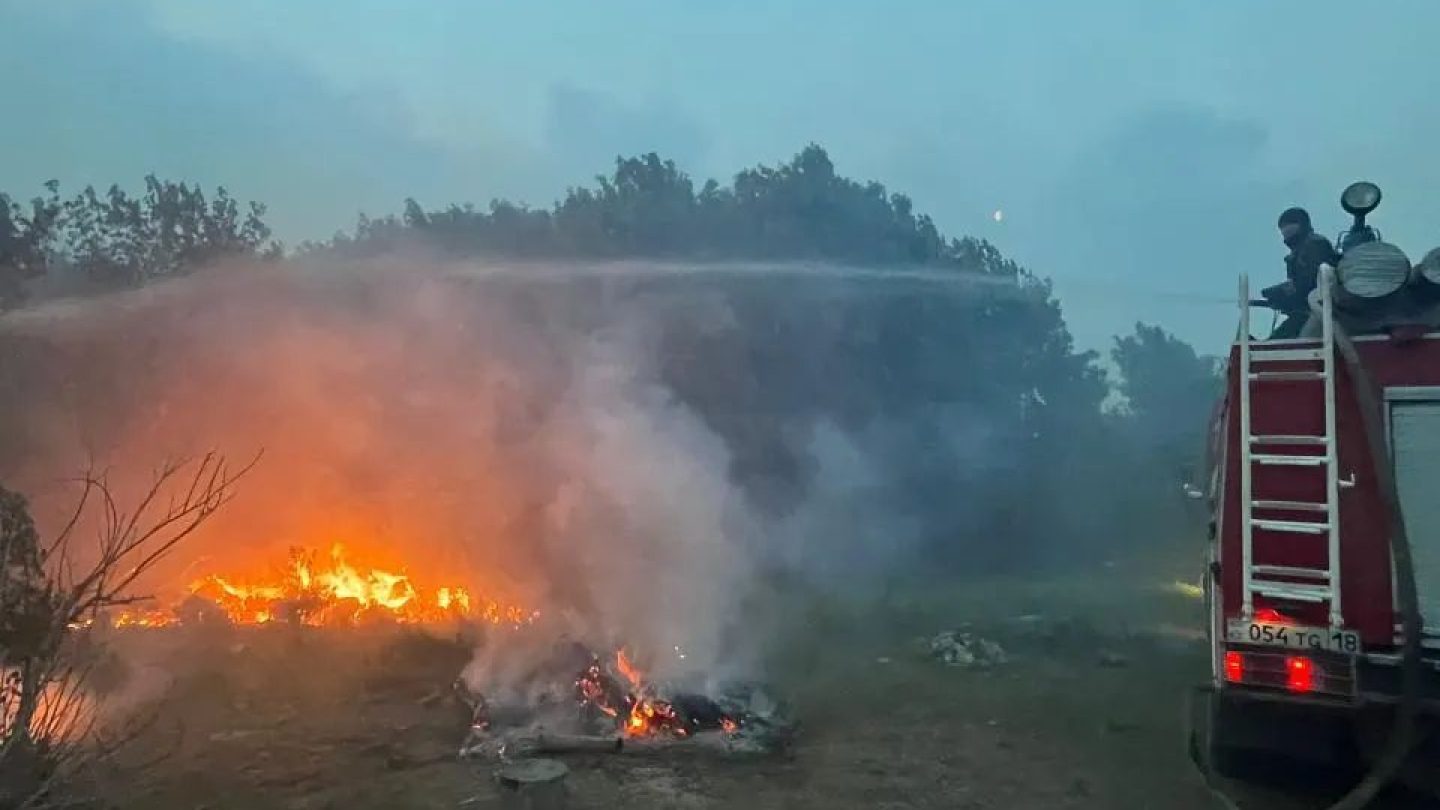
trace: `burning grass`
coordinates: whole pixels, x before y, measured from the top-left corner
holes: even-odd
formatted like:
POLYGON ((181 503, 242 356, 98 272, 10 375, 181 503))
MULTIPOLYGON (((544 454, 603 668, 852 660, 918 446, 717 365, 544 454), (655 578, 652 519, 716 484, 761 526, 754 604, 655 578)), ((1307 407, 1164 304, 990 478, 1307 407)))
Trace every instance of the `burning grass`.
POLYGON ((286 563, 256 577, 209 574, 196 579, 188 586, 189 597, 172 606, 160 609, 122 611, 111 618, 115 627, 162 627, 219 616, 236 625, 262 625, 277 622, 315 626, 341 626, 358 624, 372 619, 412 625, 438 624, 459 620, 498 625, 522 626, 537 619, 539 612, 476 594, 456 583, 429 587, 403 571, 396 572, 353 562, 342 544, 333 544, 326 556, 312 549, 293 548, 286 563))

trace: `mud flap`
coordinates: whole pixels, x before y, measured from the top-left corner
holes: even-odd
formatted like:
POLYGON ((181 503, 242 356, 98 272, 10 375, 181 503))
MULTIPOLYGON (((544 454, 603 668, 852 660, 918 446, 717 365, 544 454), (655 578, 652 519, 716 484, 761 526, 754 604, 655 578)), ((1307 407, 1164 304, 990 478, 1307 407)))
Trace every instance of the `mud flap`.
POLYGON ((1344 715, 1302 703, 1249 699, 1225 693, 1209 685, 1196 687, 1191 697, 1191 756, 1201 768, 1220 775, 1243 777, 1252 776, 1267 763, 1283 760, 1337 768, 1350 767, 1354 761, 1350 720, 1344 715))

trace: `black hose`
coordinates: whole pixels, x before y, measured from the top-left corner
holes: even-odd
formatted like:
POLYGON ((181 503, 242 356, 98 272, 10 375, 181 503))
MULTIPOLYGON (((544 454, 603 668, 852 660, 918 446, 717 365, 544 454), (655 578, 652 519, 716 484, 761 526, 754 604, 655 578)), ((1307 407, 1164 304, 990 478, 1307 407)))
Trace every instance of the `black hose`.
POLYGON ((1401 698, 1386 749, 1369 773, 1343 798, 1331 806, 1328 810, 1358 810, 1367 806, 1401 769, 1414 744, 1422 674, 1421 647, 1421 620, 1410 545, 1398 492, 1392 471, 1384 427, 1384 412, 1375 387, 1348 336, 1337 327, 1335 331, 1335 343, 1350 375, 1370 448, 1378 487, 1387 507, 1388 533, 1395 572, 1396 595, 1402 623, 1401 698))

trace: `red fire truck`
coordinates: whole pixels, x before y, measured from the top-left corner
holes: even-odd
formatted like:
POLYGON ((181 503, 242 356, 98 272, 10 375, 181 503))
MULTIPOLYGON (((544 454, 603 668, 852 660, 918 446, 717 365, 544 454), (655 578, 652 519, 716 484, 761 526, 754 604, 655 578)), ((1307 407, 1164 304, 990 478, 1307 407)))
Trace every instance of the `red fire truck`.
POLYGON ((1417 738, 1413 723, 1440 709, 1440 316, 1440 290, 1426 261, 1414 268, 1368 260, 1399 254, 1363 222, 1381 196, 1374 184, 1356 183, 1342 194, 1342 206, 1355 217, 1355 226, 1339 240, 1344 254, 1335 268, 1324 267, 1303 338, 1268 340, 1252 337, 1252 301, 1246 280, 1240 282, 1240 328, 1228 356, 1225 388, 1211 427, 1207 487, 1195 494, 1209 499, 1211 518, 1205 590, 1212 655, 1212 681, 1199 692, 1191 749, 1214 773, 1248 772, 1269 754, 1334 761, 1364 750, 1367 733, 1405 748, 1417 738), (1405 741, 1390 733, 1403 723, 1405 741))

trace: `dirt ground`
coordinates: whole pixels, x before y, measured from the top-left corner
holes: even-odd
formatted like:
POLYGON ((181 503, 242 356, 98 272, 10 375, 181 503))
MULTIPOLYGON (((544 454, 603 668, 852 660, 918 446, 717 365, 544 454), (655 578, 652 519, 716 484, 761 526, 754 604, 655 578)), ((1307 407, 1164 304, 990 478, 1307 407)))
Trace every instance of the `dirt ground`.
MULTIPOLYGON (((1185 752, 1185 691, 1206 676, 1205 646, 1192 638, 1201 606, 1162 580, 1109 569, 1060 581, 984 581, 906 592, 877 604, 810 605, 795 624, 805 630, 778 646, 772 667, 774 685, 793 702, 801 727, 792 751, 783 756, 729 760, 693 753, 568 756, 570 808, 772 808, 1222 808, 1194 771, 1185 752), (943 666, 926 655, 920 639, 964 623, 1005 646, 1012 660, 988 672, 943 666)), ((189 672, 162 700, 163 712, 132 756, 160 754, 161 761, 103 786, 126 810, 386 808, 501 808, 490 763, 456 761, 467 718, 442 692, 467 657, 464 649, 407 632, 324 634, 292 627, 259 633, 211 634, 171 645, 189 672)), ((1304 774, 1267 787, 1234 786, 1242 808, 1321 808, 1344 787, 1304 774)), ((1415 797, 1396 796, 1386 806, 1426 806, 1415 797)))

